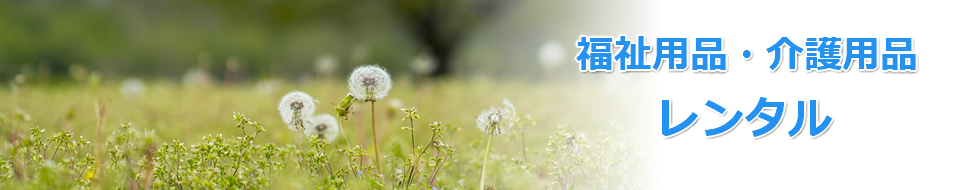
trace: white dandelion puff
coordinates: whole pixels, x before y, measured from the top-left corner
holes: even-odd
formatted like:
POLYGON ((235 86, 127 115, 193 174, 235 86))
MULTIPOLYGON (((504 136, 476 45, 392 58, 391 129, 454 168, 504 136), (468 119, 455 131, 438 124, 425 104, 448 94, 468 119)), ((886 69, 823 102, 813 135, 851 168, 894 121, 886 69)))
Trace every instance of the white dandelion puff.
POLYGON ((389 101, 389 105, 391 108, 398 109, 398 110, 402 108, 403 104, 403 102, 401 100, 397 99, 392 99, 389 101))
POLYGON ((564 46, 559 42, 555 40, 551 40, 542 44, 539 50, 538 55, 538 59, 542 67, 549 69, 553 69, 562 64, 565 57, 564 46))
POLYGON ((494 135, 499 135, 514 125, 518 120, 515 109, 511 102, 505 99, 503 101, 504 107, 496 108, 498 107, 492 107, 489 109, 482 112, 477 117, 477 127, 488 135, 487 145, 485 150, 481 167, 481 173, 480 188, 477 189, 484 189, 485 185, 486 169, 487 158, 489 157, 491 141, 494 135))
POLYGON ((418 75, 428 75, 434 72, 437 68, 437 64, 435 60, 429 53, 425 52, 421 52, 411 61, 410 66, 414 73, 418 75))
POLYGON ((205 69, 201 68, 194 68, 187 71, 184 75, 182 80, 185 87, 191 88, 200 87, 202 88, 212 86, 213 81, 212 77, 205 69))
POLYGON ((124 80, 121 86, 123 96, 128 99, 134 99, 140 97, 144 94, 145 89, 145 85, 143 81, 138 78, 129 78, 124 80))
POLYGON ((390 76, 384 69, 378 66, 366 65, 368 66, 361 66, 355 69, 354 70, 348 80, 350 91, 358 99, 366 101, 372 101, 381 99, 387 95, 389 90, 391 89, 392 83, 390 76))
POLYGON ((477 127, 482 131, 488 134, 497 135, 502 134, 506 130, 510 128, 515 124, 518 119, 516 115, 515 107, 513 105, 509 100, 504 99, 503 101, 504 107, 496 108, 498 107, 492 107, 482 112, 477 117, 477 127))
POLYGON ((283 121, 287 124, 289 129, 297 131, 300 126, 307 127, 304 123, 308 116, 312 116, 314 114, 316 106, 313 98, 307 94, 299 91, 295 91, 287 94, 282 99, 278 107, 283 121))
POLYGON ((256 83, 255 87, 258 94, 263 95, 272 95, 277 89, 280 84, 280 81, 275 79, 261 79, 256 83))
POLYGON ((304 134, 310 136, 319 136, 324 139, 328 142, 333 142, 337 137, 339 130, 337 120, 334 116, 327 114, 321 114, 310 117, 307 123, 310 124, 305 128, 304 134))
POLYGON ((330 75, 336 71, 337 67, 339 64, 338 59, 336 56, 332 55, 326 55, 321 57, 319 56, 317 57, 315 63, 315 68, 318 74, 326 75, 330 75))

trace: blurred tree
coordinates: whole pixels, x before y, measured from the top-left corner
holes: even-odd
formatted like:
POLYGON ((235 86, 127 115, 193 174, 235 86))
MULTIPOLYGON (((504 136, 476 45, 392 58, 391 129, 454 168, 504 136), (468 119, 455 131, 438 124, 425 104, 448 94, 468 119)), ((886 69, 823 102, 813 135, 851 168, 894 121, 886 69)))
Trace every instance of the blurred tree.
POLYGON ((468 37, 488 21, 504 13, 504 8, 519 2, 514 0, 227 0, 180 0, 146 1, 87 0, 67 1, 0 1, 0 79, 5 79, 27 71, 36 70, 55 79, 65 77, 72 66, 81 66, 109 77, 120 75, 151 75, 177 77, 184 75, 184 71, 198 67, 197 54, 209 53, 212 58, 206 68, 218 78, 241 76, 261 76, 282 73, 291 78, 310 74, 316 56, 330 54, 345 57, 351 51, 342 47, 370 47, 370 56, 366 61, 351 63, 334 72, 345 72, 354 64, 380 64, 392 70, 403 72, 408 59, 421 51, 428 52, 437 64, 432 76, 447 76, 454 71, 454 56, 463 50, 468 37))
POLYGON ((455 70, 452 65, 453 59, 457 51, 469 34, 487 21, 501 14, 505 8, 519 1, 501 0, 391 0, 387 6, 396 14, 410 35, 422 45, 428 47, 428 51, 436 58, 437 69, 430 75, 434 77, 450 75, 455 70))

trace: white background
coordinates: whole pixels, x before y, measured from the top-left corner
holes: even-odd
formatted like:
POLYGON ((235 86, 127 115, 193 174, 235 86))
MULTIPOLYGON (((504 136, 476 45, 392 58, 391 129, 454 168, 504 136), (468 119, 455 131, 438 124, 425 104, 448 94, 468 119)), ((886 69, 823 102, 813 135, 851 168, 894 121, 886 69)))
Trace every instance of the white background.
MULTIPOLYGON (((594 19, 610 25, 628 23, 624 26, 607 28, 614 33, 596 33, 585 31, 585 35, 647 35, 647 45, 655 46, 655 38, 672 37, 722 37, 730 71, 723 74, 706 74, 693 72, 613 73, 608 75, 623 75, 644 82, 643 89, 627 89, 623 91, 643 97, 637 104, 624 106, 621 110, 645 114, 642 119, 626 122, 649 131, 648 141, 652 147, 651 170, 644 173, 646 185, 659 189, 960 189, 960 138, 956 138, 959 98, 956 82, 960 80, 957 57, 959 5, 950 1, 714 1, 692 1, 614 2, 608 13, 594 19), (791 71, 783 64, 776 73, 767 68, 774 58, 764 50, 785 35, 802 47, 807 37, 862 37, 891 38, 908 37, 914 39, 914 51, 919 57, 919 72, 911 74, 860 71, 813 73, 805 71, 802 62, 798 71, 791 71), (731 132, 719 138, 706 139, 704 130, 723 125, 738 109, 748 115, 761 97, 787 104, 783 120, 776 130, 764 138, 755 139, 750 132, 766 124, 761 120, 751 123, 743 121, 731 132), (798 137, 790 138, 787 133, 795 123, 797 115, 797 101, 819 100, 820 121, 826 114, 834 118, 834 123, 826 133, 815 139, 809 135, 810 122, 798 137), (660 134, 660 100, 673 100, 673 124, 679 123, 692 111, 701 116, 694 126, 674 138, 664 139, 660 134), (721 117, 703 104, 711 99, 730 111, 721 117), (741 55, 742 50, 754 51, 753 59, 745 61, 741 55)), ((650 53, 646 59, 651 62, 656 54, 650 53)))

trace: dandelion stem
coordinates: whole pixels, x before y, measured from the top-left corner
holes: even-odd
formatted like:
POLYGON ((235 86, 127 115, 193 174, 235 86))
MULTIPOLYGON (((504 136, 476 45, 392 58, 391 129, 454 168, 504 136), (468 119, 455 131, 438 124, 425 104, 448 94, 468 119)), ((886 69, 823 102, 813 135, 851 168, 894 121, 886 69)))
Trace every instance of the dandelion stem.
POLYGON ((377 140, 376 128, 375 121, 375 100, 371 100, 371 121, 373 134, 375 153, 378 171, 380 176, 381 182, 381 183, 385 183, 383 176, 382 167, 380 162, 380 158, 377 140))
POLYGON ((481 190, 485 188, 485 175, 487 159, 489 157, 490 147, 492 140, 493 133, 488 133, 488 141, 484 155, 484 157, 482 165, 481 173, 480 188, 481 190))
MULTIPOLYGON (((304 135, 303 131, 304 129, 303 122, 299 121, 297 125, 299 136, 298 140, 300 145, 298 148, 299 149, 298 162, 300 168, 299 170, 302 176, 304 170, 303 145, 304 147, 303 141, 304 135)), ((296 117, 299 118, 299 111, 296 113, 298 113, 296 117)))

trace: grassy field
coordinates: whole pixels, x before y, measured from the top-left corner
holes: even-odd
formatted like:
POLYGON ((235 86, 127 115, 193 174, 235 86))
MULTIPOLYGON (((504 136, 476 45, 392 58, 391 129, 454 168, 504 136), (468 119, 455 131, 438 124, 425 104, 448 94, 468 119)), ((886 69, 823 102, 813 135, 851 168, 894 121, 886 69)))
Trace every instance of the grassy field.
POLYGON ((356 103, 346 120, 339 121, 346 135, 327 142, 321 138, 308 139, 287 128, 278 111, 278 104, 286 92, 303 91, 318 101, 316 114, 334 114, 335 105, 349 92, 344 79, 330 78, 297 82, 281 81, 264 81, 254 84, 214 85, 189 85, 163 80, 148 81, 138 90, 119 81, 99 83, 67 81, 54 84, 27 84, 0 90, 0 128, 3 141, 0 166, 0 189, 101 189, 106 188, 213 189, 478 189, 480 185, 483 157, 489 137, 477 127, 477 115, 487 108, 502 106, 501 100, 508 99, 515 105, 520 121, 501 135, 492 136, 484 187, 497 189, 638 189, 640 144, 634 141, 637 132, 617 125, 603 109, 617 102, 593 87, 557 83, 525 82, 478 79, 460 79, 425 82, 402 78, 396 79, 389 95, 375 103, 375 115, 383 178, 378 175, 371 124, 371 103, 356 103), (404 128, 411 122, 401 108, 415 107, 420 118, 413 120, 413 134, 404 128))

